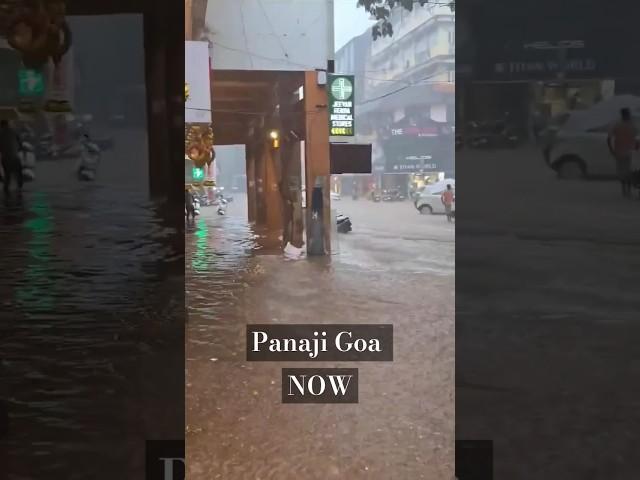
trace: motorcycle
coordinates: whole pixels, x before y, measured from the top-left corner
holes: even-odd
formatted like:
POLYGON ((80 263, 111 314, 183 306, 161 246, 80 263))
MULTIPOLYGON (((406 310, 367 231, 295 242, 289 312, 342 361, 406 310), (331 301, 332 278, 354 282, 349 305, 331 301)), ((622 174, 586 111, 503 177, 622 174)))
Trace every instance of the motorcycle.
MULTIPOLYGON (((496 121, 488 122, 479 122, 473 121, 469 122, 467 127, 468 135, 467 145, 471 148, 478 149, 489 148, 515 148, 521 143, 521 137, 517 133, 514 128, 509 125, 510 116, 507 112, 502 118, 496 121)), ((456 150, 462 149, 462 139, 456 138, 456 150)))
POLYGON ((96 177, 101 155, 101 151, 98 145, 91 141, 87 134, 82 140, 80 158, 76 169, 78 177, 81 181, 94 181, 96 177))
POLYGON ((345 215, 341 214, 337 214, 337 231, 340 233, 348 233, 352 231, 352 223, 349 217, 345 215))
POLYGON ((382 194, 382 201, 388 202, 397 201, 401 201, 405 200, 405 197, 399 190, 395 189, 391 189, 389 190, 384 190, 382 194))
POLYGON ((218 215, 225 215, 226 213, 227 206, 228 202, 223 198, 220 198, 217 211, 218 215))
POLYGON ((26 182, 30 182, 35 180, 35 166, 36 162, 35 155, 35 151, 33 146, 30 142, 23 140, 21 143, 21 164, 23 180, 26 182))

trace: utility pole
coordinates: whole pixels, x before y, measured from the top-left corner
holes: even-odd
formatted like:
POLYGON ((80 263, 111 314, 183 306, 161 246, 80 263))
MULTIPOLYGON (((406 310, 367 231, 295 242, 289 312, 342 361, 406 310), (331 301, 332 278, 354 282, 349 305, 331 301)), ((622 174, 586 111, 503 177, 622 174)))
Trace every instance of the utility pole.
POLYGON ((327 73, 335 73, 335 33, 334 10, 334 0, 326 0, 327 12, 328 31, 327 40, 327 73))

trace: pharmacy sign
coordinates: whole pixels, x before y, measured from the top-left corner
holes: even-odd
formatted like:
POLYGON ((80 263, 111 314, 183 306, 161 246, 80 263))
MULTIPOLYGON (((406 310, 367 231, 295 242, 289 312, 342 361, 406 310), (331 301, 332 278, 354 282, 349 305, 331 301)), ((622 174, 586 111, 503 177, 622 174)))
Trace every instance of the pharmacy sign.
POLYGON ((18 71, 19 89, 19 94, 22 96, 26 96, 30 97, 43 95, 45 87, 44 77, 42 71, 31 69, 21 69, 18 71))
POLYGON ((329 122, 330 136, 355 136, 354 113, 354 101, 355 97, 354 86, 354 75, 328 75, 328 94, 329 122))

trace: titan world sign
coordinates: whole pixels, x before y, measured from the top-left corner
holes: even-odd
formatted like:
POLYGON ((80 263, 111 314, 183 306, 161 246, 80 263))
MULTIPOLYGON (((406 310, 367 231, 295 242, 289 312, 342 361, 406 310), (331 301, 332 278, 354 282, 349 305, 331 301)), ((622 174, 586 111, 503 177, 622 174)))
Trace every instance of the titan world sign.
POLYGON ((330 136, 354 136, 355 132, 354 117, 354 101, 355 97, 354 86, 354 75, 328 75, 328 99, 330 136))

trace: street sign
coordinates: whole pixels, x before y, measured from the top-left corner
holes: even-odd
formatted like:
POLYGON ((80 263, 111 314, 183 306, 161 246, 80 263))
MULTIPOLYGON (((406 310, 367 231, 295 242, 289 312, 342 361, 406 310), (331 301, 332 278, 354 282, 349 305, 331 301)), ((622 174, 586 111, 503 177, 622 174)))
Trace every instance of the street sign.
POLYGON ((41 71, 32 69, 21 69, 18 71, 19 89, 19 94, 22 96, 40 96, 44 94, 45 85, 43 73, 41 71))
POLYGON ((204 169, 202 168, 194 167, 192 170, 192 176, 194 181, 200 181, 204 179, 204 169))
POLYGON ((328 75, 328 99, 330 136, 355 136, 354 113, 354 102, 355 96, 353 75, 332 75, 328 75))

